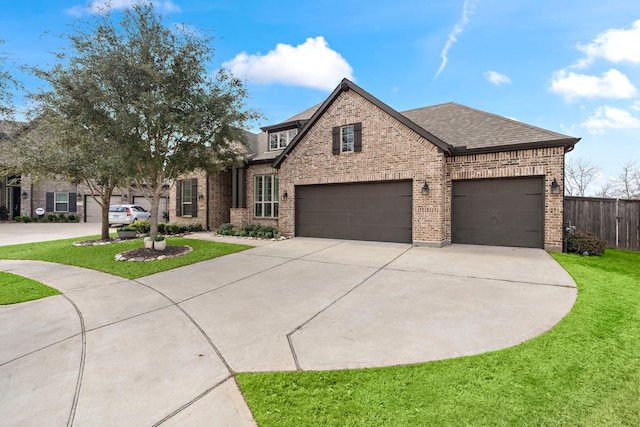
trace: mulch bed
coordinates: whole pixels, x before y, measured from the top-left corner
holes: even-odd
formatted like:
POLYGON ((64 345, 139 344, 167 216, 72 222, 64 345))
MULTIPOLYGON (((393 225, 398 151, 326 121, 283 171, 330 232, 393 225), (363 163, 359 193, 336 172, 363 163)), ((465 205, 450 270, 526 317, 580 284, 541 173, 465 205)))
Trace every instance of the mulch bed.
POLYGON ((115 258, 118 261, 130 261, 139 262, 159 260, 177 257, 185 255, 189 253, 193 250, 191 246, 167 246, 165 250, 159 250, 144 248, 138 248, 122 252, 116 255, 115 258))

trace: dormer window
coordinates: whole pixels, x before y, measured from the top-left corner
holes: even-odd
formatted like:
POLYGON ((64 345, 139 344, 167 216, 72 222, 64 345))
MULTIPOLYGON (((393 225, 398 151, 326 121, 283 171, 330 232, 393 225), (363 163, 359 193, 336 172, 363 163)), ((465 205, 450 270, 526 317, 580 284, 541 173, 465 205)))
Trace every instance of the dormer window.
POLYGON ((276 150, 285 148, 294 138, 298 132, 298 128, 288 130, 276 132, 269 132, 269 150, 276 150))

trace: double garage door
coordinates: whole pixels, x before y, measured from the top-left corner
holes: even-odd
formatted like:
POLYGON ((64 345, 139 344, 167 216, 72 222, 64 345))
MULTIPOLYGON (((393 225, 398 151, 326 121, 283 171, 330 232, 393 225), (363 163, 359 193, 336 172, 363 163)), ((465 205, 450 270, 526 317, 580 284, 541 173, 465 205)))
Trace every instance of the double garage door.
POLYGON ((296 235, 298 236, 391 242, 412 242, 412 181, 407 181, 385 182, 296 186, 296 235))
POLYGON ((542 177, 533 178, 511 178, 458 181, 452 183, 452 242, 457 243, 537 248, 544 248, 544 181, 542 177))
MULTIPOLYGON (((300 236, 345 239, 412 243, 412 181, 394 181, 367 183, 296 186, 296 235, 300 236)), ((544 182, 542 177, 528 178, 513 178, 455 181, 452 185, 452 243, 541 248, 544 246, 544 182)))

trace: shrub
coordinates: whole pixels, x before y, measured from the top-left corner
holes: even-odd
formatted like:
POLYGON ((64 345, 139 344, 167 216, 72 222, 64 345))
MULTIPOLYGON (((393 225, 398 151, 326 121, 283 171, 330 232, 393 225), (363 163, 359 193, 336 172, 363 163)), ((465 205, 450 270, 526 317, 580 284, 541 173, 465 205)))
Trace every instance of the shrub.
POLYGON ((181 229, 181 227, 179 224, 173 223, 167 223, 164 230, 170 234, 175 234, 180 233, 181 229))
POLYGON ((61 213, 59 213, 57 218, 57 222, 68 222, 67 218, 66 218, 65 214, 61 213))
POLYGON ((122 226, 115 229, 118 231, 138 231, 136 227, 133 225, 125 225, 127 226, 122 226))
POLYGON ((234 235, 233 224, 229 223, 222 223, 216 230, 217 233, 223 235, 234 235))
POLYGON ((163 220, 166 222, 170 221, 169 220, 169 212, 167 211, 163 211, 162 214, 163 220))
POLYGON ((58 218, 57 215, 53 214, 48 214, 47 217, 48 222, 57 222, 58 218))
POLYGON ((591 233, 585 233, 578 232, 567 235, 567 251, 571 253, 576 253, 581 254, 586 252, 590 255, 600 256, 604 252, 607 242, 604 240, 591 233))
POLYGON ((14 219, 15 222, 20 222, 22 221, 22 217, 20 216, 15 216, 14 219))
POLYGON ((0 206, 0 221, 4 221, 8 220, 9 213, 7 208, 3 205, 4 206, 0 206))
POLYGON ((76 217, 77 216, 73 214, 69 214, 67 218, 69 222, 77 222, 76 217))
POLYGON ((144 234, 149 232, 150 230, 150 221, 148 220, 139 220, 132 224, 132 225, 138 233, 144 234))
POLYGON ((192 232, 199 232, 203 230, 202 224, 198 223, 189 223, 187 226, 187 231, 192 232))
POLYGON ((163 235, 159 234, 157 234, 154 239, 157 242, 164 241, 165 239, 165 237, 163 235))
POLYGON ((158 232, 161 233, 165 233, 165 223, 158 223, 158 232))
POLYGON ((30 223, 32 220, 30 216, 22 216, 22 222, 26 223, 30 223))

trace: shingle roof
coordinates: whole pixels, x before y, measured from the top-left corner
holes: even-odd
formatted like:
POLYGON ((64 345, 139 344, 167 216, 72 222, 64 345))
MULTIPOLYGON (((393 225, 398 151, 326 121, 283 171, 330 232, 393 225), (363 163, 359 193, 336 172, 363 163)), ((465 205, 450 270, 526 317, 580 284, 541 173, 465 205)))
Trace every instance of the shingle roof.
POLYGON ((553 145, 574 145, 577 139, 572 137, 493 114, 452 102, 400 112, 402 115, 457 149, 478 150, 484 149, 493 151, 501 148, 533 143, 553 145))

